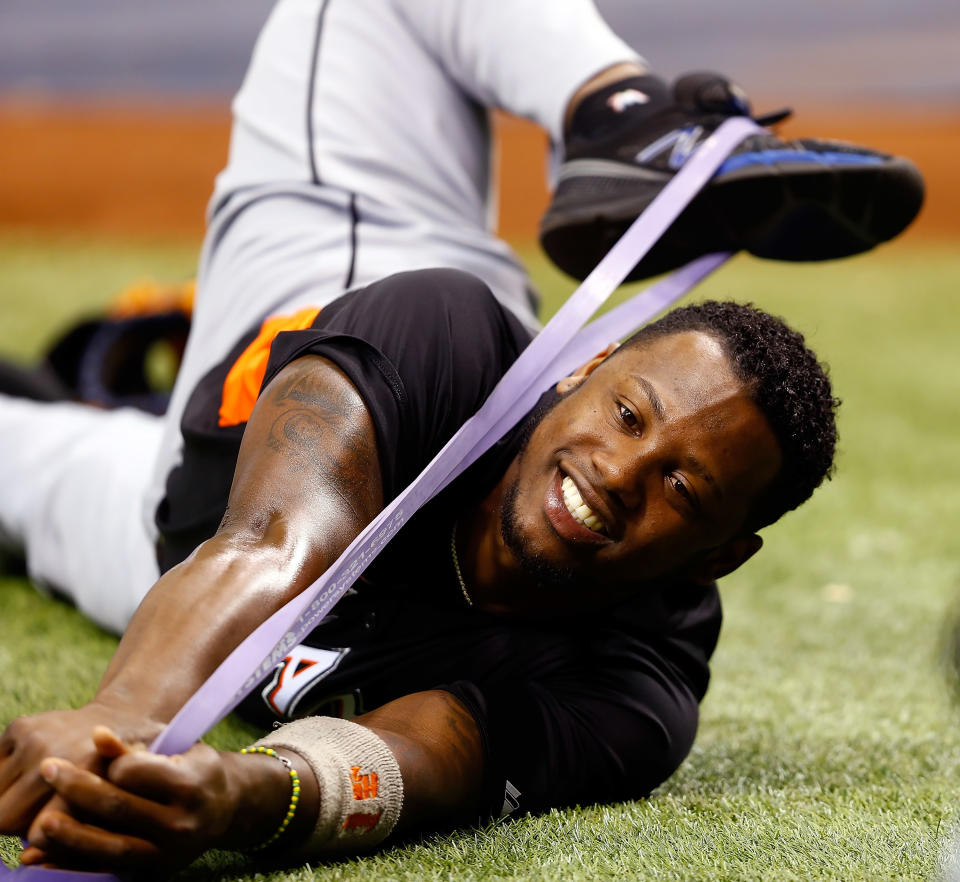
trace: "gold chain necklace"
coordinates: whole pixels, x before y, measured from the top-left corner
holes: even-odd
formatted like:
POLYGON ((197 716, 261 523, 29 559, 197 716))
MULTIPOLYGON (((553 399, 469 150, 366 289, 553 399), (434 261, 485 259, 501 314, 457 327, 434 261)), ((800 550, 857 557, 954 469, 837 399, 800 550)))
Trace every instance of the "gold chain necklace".
POLYGON ((457 553, 456 540, 458 523, 455 519, 451 534, 451 551, 454 568, 462 594, 468 606, 473 606, 473 602, 466 586, 465 581, 462 575, 457 553))

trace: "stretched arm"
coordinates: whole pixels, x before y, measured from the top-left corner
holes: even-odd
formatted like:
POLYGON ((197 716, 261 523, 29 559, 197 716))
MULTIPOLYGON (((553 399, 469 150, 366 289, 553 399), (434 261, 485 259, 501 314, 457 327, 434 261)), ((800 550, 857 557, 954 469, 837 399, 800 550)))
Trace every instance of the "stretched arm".
POLYGON ((383 498, 374 427, 361 397, 347 377, 328 360, 313 356, 298 359, 281 372, 262 394, 245 430, 227 510, 217 534, 199 547, 191 557, 167 573, 149 593, 135 615, 105 675, 96 700, 109 705, 136 706, 152 719, 166 722, 238 643, 265 619, 317 579, 383 506, 383 498))
POLYGON ((216 535, 159 580, 138 609, 92 703, 79 711, 53 713, 14 721, 0 738, 0 832, 22 833, 50 792, 36 769, 44 756, 62 756, 92 770, 102 766, 88 735, 97 722, 112 726, 126 741, 149 741, 239 642, 262 621, 316 579, 382 507, 382 489, 374 429, 363 400, 348 378, 331 362, 313 355, 293 362, 277 376, 261 396, 246 427, 226 515, 216 535))
MULTIPOLYGON (((360 395, 341 371, 323 358, 307 357, 292 363, 265 389, 246 429, 226 515, 217 534, 156 584, 137 612, 110 665, 93 703, 66 720, 61 713, 14 722, 0 741, 0 774, 15 784, 4 791, 0 777, 0 829, 24 833, 66 864, 90 858, 118 868, 158 851, 182 862, 206 846, 248 845, 268 836, 283 814, 290 785, 279 764, 256 758, 218 755, 201 745, 184 757, 170 759, 142 754, 114 764, 89 736, 95 724, 108 724, 125 741, 149 740, 240 641, 262 621, 319 576, 382 507, 382 488, 373 426, 360 395), (166 810, 141 822, 146 838, 134 849, 124 836, 75 821, 64 799, 106 826, 127 827, 128 817, 109 813, 119 803, 103 789, 110 783, 86 770, 107 771, 135 795, 146 785, 146 798, 172 786, 188 819, 166 810), (57 777, 45 781, 38 766, 49 756, 63 757, 57 777), (145 784, 128 771, 143 765, 156 772, 145 784), (54 786, 59 797, 33 819, 54 786), (216 805, 193 798, 207 793, 216 805)), ((400 829, 453 820, 478 810, 483 760, 479 734, 470 713, 447 692, 426 692, 402 698, 356 720, 382 737, 399 764, 405 793, 400 829)), ((309 767, 294 753, 305 789, 297 824, 312 824, 323 796, 309 767)), ((303 834, 296 826, 284 837, 291 843, 303 834)), ((40 851, 27 852, 27 860, 41 859, 40 851)))
MULTIPOLYGON (((275 832, 289 805, 291 786, 286 770, 274 760, 263 756, 220 753, 200 743, 183 756, 165 757, 132 750, 103 728, 94 733, 99 752, 111 763, 103 778, 64 760, 43 762, 43 773, 72 813, 44 810, 30 829, 31 847, 22 856, 26 864, 53 860, 63 865, 108 867, 113 870, 179 868, 210 847, 243 849, 266 841, 275 832)), ((397 829, 453 823, 480 812, 482 749, 473 717, 455 697, 443 691, 429 691, 403 697, 355 720, 380 735, 399 764, 403 780, 403 808, 397 829)), ((308 763, 295 751, 280 749, 298 771, 303 790, 295 816, 273 851, 283 854, 297 848, 311 832, 325 798, 308 763)))

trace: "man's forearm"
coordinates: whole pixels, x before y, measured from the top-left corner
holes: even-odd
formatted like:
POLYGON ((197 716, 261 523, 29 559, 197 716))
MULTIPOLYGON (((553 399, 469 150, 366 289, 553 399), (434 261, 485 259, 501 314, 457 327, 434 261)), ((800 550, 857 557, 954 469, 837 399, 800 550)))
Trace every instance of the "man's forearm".
POLYGON ((316 716, 283 726, 263 739, 285 760, 283 765, 272 756, 217 752, 202 742, 176 758, 150 754, 101 727, 94 730, 93 739, 101 764, 106 763, 105 778, 65 759, 44 762, 44 775, 70 813, 58 809, 40 813, 30 829, 32 846, 23 856, 30 865, 51 860, 64 866, 95 865, 121 870, 177 869, 210 847, 248 849, 267 844, 273 853, 289 859, 311 859, 369 851, 395 828, 442 827, 478 815, 482 804, 483 753, 479 731, 469 711, 450 693, 438 690, 404 696, 352 722, 316 716))
MULTIPOLYGON (((266 736, 262 741, 288 757, 300 774, 302 800, 277 847, 309 858, 368 849, 393 830, 431 829, 475 818, 482 813, 484 756, 479 730, 470 712, 455 696, 441 689, 404 696, 352 721, 314 717, 283 726, 266 736)), ((284 796, 289 794, 289 780, 270 762, 258 770, 225 755, 233 784, 234 820, 219 847, 232 847, 266 839, 283 816, 284 796), (265 772, 273 776, 269 781, 255 775, 265 772)))
POLYGON ((262 394, 246 428, 226 515, 219 531, 189 558, 163 576, 138 609, 109 668, 97 697, 102 703, 138 708, 155 720, 166 721, 253 629, 320 576, 382 507, 382 490, 373 424, 362 400, 348 378, 330 362, 310 355, 286 367, 262 394))
MULTIPOLYGON (((262 622, 311 582, 316 570, 298 557, 296 543, 281 536, 264 542, 240 541, 234 537, 217 535, 206 543, 187 561, 167 573, 147 595, 130 624, 106 672, 95 699, 99 702, 142 712, 148 719, 166 723, 240 642, 262 622)), ((277 526, 274 531, 283 534, 283 527, 277 526)))
POLYGON ((106 723, 128 742, 149 741, 249 632, 323 573, 383 506, 383 491, 373 422, 360 395, 345 374, 325 359, 307 355, 284 368, 261 395, 245 430, 226 514, 217 535, 203 545, 185 562, 164 575, 140 606, 109 667, 96 699, 83 709, 18 719, 0 735, 0 832, 23 833, 49 795, 49 787, 38 771, 44 757, 57 756, 91 770, 99 763, 89 735, 93 726, 106 723))
POLYGON ((480 732, 472 715, 455 695, 443 690, 432 690, 401 697, 357 718, 356 722, 369 728, 379 735, 390 748, 399 763, 405 786, 404 808, 398 826, 400 830, 440 824, 448 824, 479 816, 482 811, 484 757, 480 732))

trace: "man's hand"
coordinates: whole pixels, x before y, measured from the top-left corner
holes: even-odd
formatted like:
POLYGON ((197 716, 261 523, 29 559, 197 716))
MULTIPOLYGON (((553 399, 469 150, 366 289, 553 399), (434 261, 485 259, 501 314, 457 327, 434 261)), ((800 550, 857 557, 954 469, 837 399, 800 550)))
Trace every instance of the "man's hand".
MULTIPOLYGON (((228 509, 217 535, 200 546, 194 555, 162 576, 138 609, 108 669, 94 703, 76 711, 51 713, 15 720, 0 739, 0 833, 24 834, 51 795, 51 787, 39 774, 39 764, 48 757, 61 757, 80 770, 101 771, 105 760, 92 745, 90 733, 97 724, 109 725, 125 742, 150 741, 246 635, 324 572, 383 506, 383 491, 373 422, 359 393, 341 369, 317 356, 305 356, 283 369, 264 391, 245 430, 228 509)), ((63 802, 53 801, 50 812, 66 809, 63 802)))
MULTIPOLYGON (((27 833, 31 844, 20 859, 27 864, 50 862, 69 868, 158 871, 178 869, 209 848, 246 849, 269 840, 289 809, 292 782, 285 766, 269 756, 220 752, 200 743, 180 756, 151 755, 142 745, 130 745, 105 726, 95 726, 86 739, 94 755, 85 768, 67 759, 46 757, 39 760, 37 772, 44 786, 54 790, 55 798, 38 812, 27 833)), ((434 690, 404 696, 356 719, 378 734, 396 756, 404 782, 404 807, 399 824, 405 830, 475 816, 482 810, 483 752, 479 730, 467 708, 448 691, 434 690)), ((280 750, 298 772, 301 786, 299 802, 291 823, 276 844, 277 852, 297 847, 315 825, 321 796, 313 769, 296 751, 280 750)))
MULTIPOLYGON (((43 759, 39 772, 67 811, 45 806, 29 828, 29 846, 20 858, 25 865, 53 862, 64 867, 161 872, 182 868, 210 847, 242 848, 267 840, 287 811, 291 783, 284 767, 271 758, 224 753, 199 743, 182 755, 161 756, 122 741, 109 728, 97 726, 90 740, 106 773, 101 777, 64 759, 43 759)), ((299 827, 317 811, 316 783, 308 769, 303 768, 304 798, 299 827)))
POLYGON ((200 743, 180 757, 158 756, 121 740, 110 729, 98 725, 88 737, 106 777, 94 773, 66 759, 45 758, 38 769, 45 783, 56 792, 60 806, 48 805, 35 818, 28 832, 29 847, 20 858, 27 865, 51 861, 63 867, 91 867, 114 870, 169 870, 185 865, 216 842, 229 827, 234 810, 220 753, 200 743))
POLYGON ((97 771, 102 767, 102 760, 89 734, 95 725, 107 723, 130 742, 145 741, 153 738, 163 726, 140 716, 93 702, 77 710, 55 711, 14 719, 0 737, 0 834, 24 835, 37 813, 51 798, 51 788, 38 771, 41 761, 48 757, 62 757, 81 769, 97 771))

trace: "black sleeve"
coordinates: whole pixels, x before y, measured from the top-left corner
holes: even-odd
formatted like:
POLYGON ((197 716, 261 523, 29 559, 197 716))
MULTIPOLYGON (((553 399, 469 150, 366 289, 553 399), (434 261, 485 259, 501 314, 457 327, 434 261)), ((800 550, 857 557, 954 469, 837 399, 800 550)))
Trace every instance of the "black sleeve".
POLYGON ((709 657, 716 643, 722 615, 716 586, 706 590, 669 635, 629 634, 618 629, 589 625, 560 648, 563 663, 552 663, 545 652, 541 671, 527 666, 525 670, 486 681, 457 682, 443 687, 458 697, 472 713, 480 729, 485 752, 485 793, 487 809, 495 816, 512 808, 507 782, 520 794, 514 799, 520 811, 538 812, 557 807, 643 798, 672 775, 690 751, 698 726, 699 704, 709 683, 709 657))
POLYGON ((654 663, 625 674, 618 690, 589 682, 573 673, 526 681, 509 688, 482 688, 464 681, 446 687, 464 703, 479 723, 486 750, 485 789, 489 811, 495 815, 501 813, 508 781, 519 793, 517 801, 521 811, 537 812, 556 807, 643 798, 675 771, 692 747, 698 720, 698 701, 680 679, 663 676, 654 663))
MULTIPOLYGON (((532 335, 499 304, 486 286, 471 275, 453 270, 425 270, 398 274, 343 296, 322 309, 310 329, 280 333, 273 342, 262 388, 290 361, 313 352, 333 361, 347 374, 366 402, 375 427, 386 502, 401 492, 486 397, 532 335)), ((191 395, 181 424, 184 440, 183 460, 167 477, 166 493, 155 514, 160 537, 157 552, 162 572, 179 562, 214 533, 225 510, 245 424, 219 426, 218 417, 225 378, 232 366, 257 335, 255 328, 240 340, 227 358, 204 375, 191 395)))
POLYGON ((470 415, 478 409, 501 376, 529 341, 531 334, 497 302, 485 284, 465 272, 441 269, 396 274, 344 297, 322 309, 313 329, 280 333, 274 341, 263 387, 292 360, 311 353, 331 360, 347 374, 367 404, 377 435, 386 500, 390 500, 406 487, 470 415))

